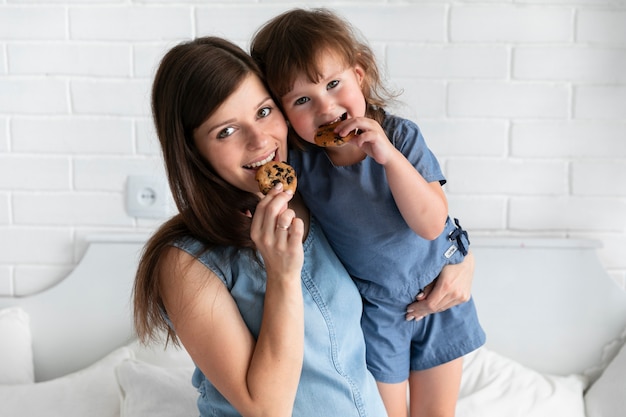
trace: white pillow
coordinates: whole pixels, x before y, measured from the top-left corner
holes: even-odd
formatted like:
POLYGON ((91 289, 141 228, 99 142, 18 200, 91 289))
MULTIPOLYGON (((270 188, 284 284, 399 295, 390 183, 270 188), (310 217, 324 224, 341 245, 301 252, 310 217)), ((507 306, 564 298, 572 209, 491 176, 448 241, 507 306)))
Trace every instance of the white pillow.
POLYGON ((162 367, 195 367, 193 362, 190 356, 183 346, 176 346, 171 342, 165 348, 165 342, 154 342, 148 345, 145 345, 136 340, 127 345, 133 351, 135 359, 162 367))
POLYGON ((119 365, 117 369, 117 375, 122 401, 120 417, 131 417, 148 416, 152 417, 191 416, 198 415, 198 409, 196 403, 199 394, 190 382, 195 367, 174 367, 164 368, 141 361, 130 359, 119 365))
POLYGON ((624 345, 616 356, 607 367, 599 378, 587 391, 585 398, 587 417, 624 417, 626 410, 626 345, 624 345))
POLYGON ((118 417, 120 409, 119 394, 115 374, 115 369, 123 360, 132 357, 132 351, 125 346, 112 352, 102 359, 88 367, 74 373, 52 380, 33 384, 0 386, 0 414, 4 417, 23 417, 27 416, 50 417, 118 417))
POLYGON ((34 382, 34 376, 33 357, 31 341, 30 320, 28 315, 21 307, 10 307, 0 311, 0 384, 25 384, 34 382))
POLYGON ((457 417, 552 417, 556 416, 585 417, 583 394, 587 382, 584 377, 577 375, 565 377, 542 374, 483 347, 465 357, 461 387, 457 409, 457 417))
POLYGON ((604 371, 618 354, 620 350, 626 343, 626 329, 625 327, 620 335, 606 344, 603 348, 602 356, 599 363, 585 370, 583 373, 589 380, 591 386, 596 380, 601 376, 604 371))

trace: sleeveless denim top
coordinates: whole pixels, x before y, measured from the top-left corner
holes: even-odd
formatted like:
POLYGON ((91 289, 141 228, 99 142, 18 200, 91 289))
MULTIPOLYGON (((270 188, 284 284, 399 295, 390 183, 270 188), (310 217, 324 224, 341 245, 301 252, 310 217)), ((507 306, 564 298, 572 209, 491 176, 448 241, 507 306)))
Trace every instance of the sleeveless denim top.
MULTIPOLYGON (((362 307, 361 297, 350 277, 330 247, 320 228, 312 217, 308 236, 304 244, 304 262, 301 279, 304 302, 305 335, 303 368, 292 415, 300 417, 339 416, 345 417, 356 416, 382 417, 387 416, 376 385, 365 364, 365 347, 360 322, 362 307)), ((262 318, 266 277, 264 268, 252 259, 250 254, 232 247, 222 247, 205 251, 202 243, 192 238, 187 238, 173 244, 196 258, 219 277, 229 289, 247 326, 254 336, 258 337, 262 318)), ((202 417, 215 416, 226 417, 239 415, 203 374, 197 367, 191 381, 199 391, 198 408, 202 417)))

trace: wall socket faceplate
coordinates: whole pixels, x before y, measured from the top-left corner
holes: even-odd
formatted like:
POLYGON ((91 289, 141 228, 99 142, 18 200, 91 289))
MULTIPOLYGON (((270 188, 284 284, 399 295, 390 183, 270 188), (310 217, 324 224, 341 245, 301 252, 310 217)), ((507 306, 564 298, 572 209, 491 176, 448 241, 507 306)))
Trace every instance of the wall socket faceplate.
POLYGON ((169 204, 169 189, 166 180, 160 176, 138 175, 132 175, 127 177, 126 188, 126 211, 130 216, 144 218, 165 218, 170 215, 169 204))

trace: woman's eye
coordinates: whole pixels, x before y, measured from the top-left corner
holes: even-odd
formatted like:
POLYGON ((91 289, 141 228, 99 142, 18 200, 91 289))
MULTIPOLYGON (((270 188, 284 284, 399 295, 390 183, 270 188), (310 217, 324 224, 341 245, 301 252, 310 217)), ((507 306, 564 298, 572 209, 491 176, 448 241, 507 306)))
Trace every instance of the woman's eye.
POLYGON ((259 118, 263 118, 268 117, 271 113, 272 111, 270 107, 264 107, 259 110, 258 115, 259 118))
POLYGON ((327 90, 335 88, 339 83, 339 81, 337 80, 333 80, 327 84, 327 90))
POLYGON ((301 105, 309 101, 309 98, 307 97, 300 97, 302 98, 298 98, 295 102, 296 105, 301 105))
POLYGON ((224 138, 225 138, 233 134, 235 130, 233 127, 227 127, 218 132, 218 133, 217 137, 221 139, 224 138))

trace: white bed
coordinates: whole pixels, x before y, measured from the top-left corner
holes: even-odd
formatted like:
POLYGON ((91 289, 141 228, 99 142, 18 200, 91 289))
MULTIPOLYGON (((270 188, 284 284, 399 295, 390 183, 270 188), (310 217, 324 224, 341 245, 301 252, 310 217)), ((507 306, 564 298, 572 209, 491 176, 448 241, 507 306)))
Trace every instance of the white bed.
MULTIPOLYGON (((477 260, 474 294, 480 317, 488 336, 487 345, 466 357, 457 417, 626 417, 626 348, 622 348, 626 338, 626 295, 607 275, 598 260, 595 241, 558 239, 474 238, 471 244, 477 260)), ((140 347, 133 339, 130 303, 130 292, 138 255, 146 237, 142 235, 90 236, 88 250, 77 268, 58 285, 40 294, 23 298, 0 298, 0 417, 47 416, 196 416, 194 388, 189 385, 193 364, 184 350, 140 347)))

